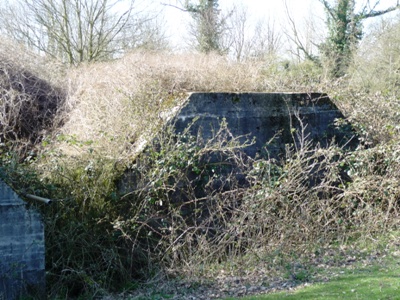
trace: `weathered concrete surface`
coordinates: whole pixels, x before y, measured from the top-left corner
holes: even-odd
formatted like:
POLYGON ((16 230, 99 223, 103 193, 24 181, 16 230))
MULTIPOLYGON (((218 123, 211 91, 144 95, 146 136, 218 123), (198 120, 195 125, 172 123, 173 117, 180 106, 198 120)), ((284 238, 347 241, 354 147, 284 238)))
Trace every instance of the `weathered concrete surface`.
POLYGON ((26 207, 26 203, 20 199, 17 195, 10 187, 0 180, 0 300, 5 299, 9 300, 18 299, 26 295, 31 295, 37 298, 45 298, 45 258, 44 235, 44 227, 40 215, 35 211, 26 207))
POLYGON ((340 146, 346 144, 353 135, 349 128, 335 128, 335 119, 343 118, 342 114, 326 94, 315 93, 193 93, 173 120, 177 131, 182 132, 195 118, 199 118, 194 124, 191 129, 192 134, 201 134, 204 139, 210 139, 224 117, 233 136, 246 135, 249 140, 255 139, 255 145, 244 149, 248 155, 253 157, 266 151, 271 156, 276 158, 284 153, 286 144, 293 144, 294 140, 298 141, 298 136, 304 127, 304 134, 315 143, 320 143, 323 147, 335 140, 340 146), (273 142, 267 145, 265 144, 275 136, 273 142))

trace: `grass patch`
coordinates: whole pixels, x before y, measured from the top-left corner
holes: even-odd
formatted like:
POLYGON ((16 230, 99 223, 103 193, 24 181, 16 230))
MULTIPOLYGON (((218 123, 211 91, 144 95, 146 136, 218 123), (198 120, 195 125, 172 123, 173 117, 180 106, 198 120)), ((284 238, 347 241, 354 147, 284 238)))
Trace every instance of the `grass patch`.
POLYGON ((225 300, 242 299, 249 300, 256 299, 261 300, 284 299, 327 299, 325 300, 345 298, 346 299, 399 299, 400 289, 400 259, 396 257, 366 266, 361 266, 354 268, 339 269, 322 271, 320 275, 325 276, 328 272, 331 278, 325 282, 318 282, 304 285, 291 291, 285 291, 263 295, 240 298, 228 298, 225 300))

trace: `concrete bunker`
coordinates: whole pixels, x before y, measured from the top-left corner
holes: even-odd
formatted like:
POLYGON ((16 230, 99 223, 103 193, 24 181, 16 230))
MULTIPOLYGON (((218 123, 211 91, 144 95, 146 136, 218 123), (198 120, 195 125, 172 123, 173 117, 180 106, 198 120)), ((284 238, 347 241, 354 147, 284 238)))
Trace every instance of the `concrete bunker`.
POLYGON ((268 151, 268 156, 277 158, 284 153, 286 144, 293 144, 301 133, 315 143, 319 143, 323 148, 333 142, 340 146, 353 145, 357 143, 350 125, 344 123, 336 127, 337 120, 344 119, 343 115, 326 94, 320 93, 192 93, 183 106, 172 120, 177 132, 182 132, 194 119, 198 118, 191 128, 191 133, 195 135, 201 134, 203 139, 207 140, 218 127, 222 119, 226 120, 229 129, 234 136, 244 136, 250 140, 255 138, 255 143, 251 146, 244 149, 247 155, 254 157, 264 151, 268 151), (266 147, 266 143, 272 139, 274 140, 266 147))
POLYGON ((30 209, 7 184, 0 180, 0 299, 14 300, 28 295, 40 299, 45 297, 45 255, 44 232, 44 225, 39 213, 33 209, 30 209))

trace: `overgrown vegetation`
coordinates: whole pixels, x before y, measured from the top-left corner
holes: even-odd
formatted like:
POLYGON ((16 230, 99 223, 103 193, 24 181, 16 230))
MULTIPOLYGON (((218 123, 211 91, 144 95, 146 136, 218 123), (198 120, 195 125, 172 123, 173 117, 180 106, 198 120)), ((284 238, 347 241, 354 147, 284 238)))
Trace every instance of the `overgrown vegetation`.
POLYGON ((1 101, 0 120, 1 124, 0 131, 0 136, 2 143, 6 143, 8 147, 16 147, 14 150, 22 154, 34 145, 39 143, 48 130, 60 125, 62 121, 59 117, 63 108, 66 95, 63 89, 56 80, 51 79, 51 74, 52 68, 57 69, 54 65, 49 68, 46 61, 37 57, 31 53, 26 52, 17 45, 4 41, 0 49, 0 96, 1 101), (30 60, 37 60, 37 65, 32 65, 30 60), (10 51, 14 55, 9 55, 10 51))
MULTIPOLYGON (((1 173, 2 177, 20 193, 29 193, 54 199, 52 206, 37 206, 43 213, 46 226, 46 247, 49 297, 93 297, 116 291, 130 291, 150 279, 174 278, 204 284, 224 276, 281 276, 289 271, 295 280, 306 280, 310 274, 305 266, 295 273, 291 267, 294 261, 301 260, 310 255, 319 255, 351 242, 371 241, 384 232, 398 229, 400 189, 400 117, 398 75, 392 71, 397 65, 399 54, 395 48, 386 48, 390 59, 381 51, 369 59, 360 54, 351 66, 349 75, 336 81, 329 80, 329 72, 308 62, 287 64, 276 59, 235 63, 222 56, 134 52, 116 61, 84 65, 74 69, 62 69, 26 54, 14 57, 18 52, 1 50, 1 173), (267 157, 249 158, 241 151, 248 144, 239 142, 223 124, 210 141, 201 141, 187 132, 178 134, 163 126, 190 91, 240 91, 273 92, 284 90, 300 92, 326 91, 351 121, 361 138, 361 144, 355 151, 349 152, 334 145, 324 149, 314 146, 305 138, 299 148, 288 145, 286 157, 278 162, 267 157), (133 188, 121 183, 121 178, 132 176, 136 180, 133 188), (137 157, 143 149, 146 155, 137 157)), ((391 37, 378 34, 369 37, 375 44, 391 37)), ((395 33, 398 23, 390 25, 395 33)), ((368 52, 366 42, 361 50, 368 52)))

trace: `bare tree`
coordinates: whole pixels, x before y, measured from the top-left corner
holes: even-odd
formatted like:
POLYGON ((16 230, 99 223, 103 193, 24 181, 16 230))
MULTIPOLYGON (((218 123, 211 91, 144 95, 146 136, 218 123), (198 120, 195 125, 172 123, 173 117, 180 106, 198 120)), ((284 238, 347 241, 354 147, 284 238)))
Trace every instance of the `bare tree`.
POLYGON ((280 50, 283 44, 282 41, 282 33, 277 30, 275 21, 269 17, 267 20, 261 20, 256 24, 255 29, 255 33, 252 39, 252 47, 251 56, 257 58, 270 57, 276 55, 280 50))
POLYGON ((284 32, 289 42, 295 45, 295 49, 290 51, 300 60, 305 59, 311 61, 316 64, 320 66, 320 60, 317 54, 315 53, 319 46, 314 37, 314 33, 315 25, 312 20, 306 21, 306 26, 300 30, 293 17, 286 1, 283 3, 285 4, 286 14, 288 22, 289 28, 284 32))
POLYGON ((249 54, 250 48, 249 42, 247 37, 247 33, 249 29, 248 11, 246 6, 235 6, 229 19, 227 23, 228 33, 225 39, 225 47, 230 49, 230 51, 237 61, 241 60, 249 54))
POLYGON ((238 61, 250 58, 263 58, 267 56, 276 55, 282 45, 282 36, 275 26, 275 22, 270 18, 263 18, 254 23, 249 21, 251 21, 252 17, 248 12, 247 6, 240 5, 233 8, 229 18, 227 20, 227 31, 224 37, 224 44, 225 48, 229 49, 229 53, 238 61))
POLYGON ((169 48, 169 42, 165 30, 165 20, 161 18, 157 14, 154 16, 148 16, 147 18, 143 18, 141 23, 138 19, 133 31, 131 27, 127 27, 122 30, 121 38, 120 38, 123 51, 133 49, 160 50, 164 50, 169 48))
POLYGON ((354 55, 355 65, 358 71, 357 74, 358 78, 362 79, 362 83, 368 85, 368 89, 375 89, 381 91, 396 91, 400 86, 400 16, 399 14, 394 18, 385 18, 374 24, 361 42, 356 55, 354 55))
POLYGON ((126 33, 130 31, 134 36, 137 25, 144 21, 134 14, 134 0, 15 0, 0 9, 0 20, 3 33, 38 50, 39 52, 51 55, 71 64, 109 59, 123 47, 123 40, 127 38, 126 33))

